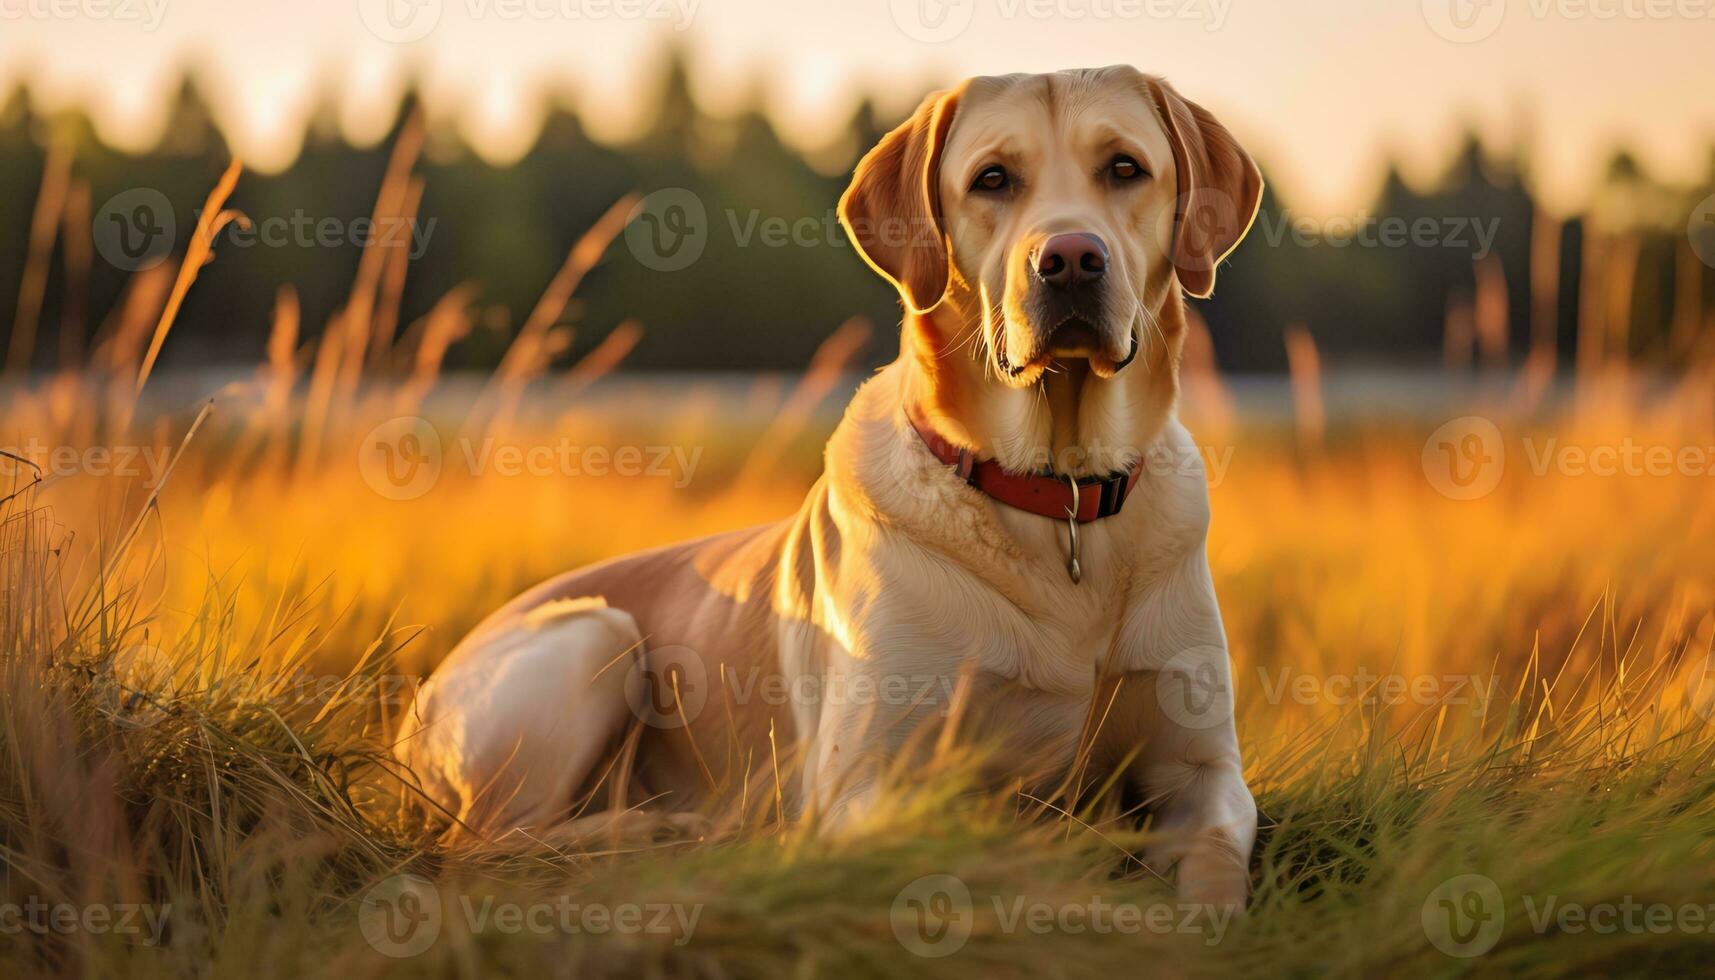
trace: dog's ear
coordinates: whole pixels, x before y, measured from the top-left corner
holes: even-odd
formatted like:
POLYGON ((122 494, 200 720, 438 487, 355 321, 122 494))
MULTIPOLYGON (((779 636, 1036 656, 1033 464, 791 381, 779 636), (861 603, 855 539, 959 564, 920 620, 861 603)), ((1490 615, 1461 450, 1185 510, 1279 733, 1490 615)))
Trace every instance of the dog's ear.
POLYGON ((1258 167, 1229 131, 1204 108, 1182 97, 1164 78, 1148 77, 1148 88, 1163 118, 1176 162, 1177 194, 1171 232, 1170 255, 1183 289, 1193 297, 1206 298, 1213 293, 1217 267, 1246 235, 1256 218, 1264 186, 1258 167))
POLYGON ((930 95, 907 121, 886 135, 856 166, 852 180, 839 203, 839 216, 846 233, 870 266, 896 286, 910 313, 924 313, 938 305, 949 284, 950 250, 941 222, 937 181, 941 154, 957 108, 959 89, 930 95))

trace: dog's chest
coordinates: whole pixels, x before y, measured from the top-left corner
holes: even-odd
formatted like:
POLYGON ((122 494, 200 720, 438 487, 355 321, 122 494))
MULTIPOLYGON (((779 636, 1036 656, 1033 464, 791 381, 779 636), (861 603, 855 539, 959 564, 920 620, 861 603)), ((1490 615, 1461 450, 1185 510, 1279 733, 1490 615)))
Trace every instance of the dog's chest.
POLYGON ((992 604, 990 616, 997 620, 1007 618, 1014 624, 982 661, 984 668, 1026 687, 1054 695, 1085 697, 1093 687, 1099 670, 1117 640, 1125 613, 1123 599, 1112 595, 1080 594, 1059 583, 1048 583, 1024 605, 998 601, 992 604))
POLYGON ((1072 584, 1061 568, 1046 566, 1006 580, 974 573, 967 567, 940 565, 935 573, 892 577, 861 605, 862 626, 854 632, 864 647, 859 656, 879 663, 934 662, 944 672, 971 669, 1025 691, 1037 691, 1050 696, 1087 700, 1100 668, 1114 646, 1126 616, 1126 593, 1118 582, 1072 584))

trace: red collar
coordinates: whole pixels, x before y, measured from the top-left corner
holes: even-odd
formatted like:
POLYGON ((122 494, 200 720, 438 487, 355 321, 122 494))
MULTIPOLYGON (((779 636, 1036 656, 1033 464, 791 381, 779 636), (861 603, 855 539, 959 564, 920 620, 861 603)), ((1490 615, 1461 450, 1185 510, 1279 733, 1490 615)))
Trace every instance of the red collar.
MULTIPOLYGON (((906 413, 913 428, 932 454, 971 486, 999 502, 1038 515, 1065 521, 1072 513, 1074 496, 1068 477, 1041 474, 1018 474, 1007 470, 993 460, 977 460, 970 451, 954 445, 941 436, 913 410, 906 413)), ((1089 523, 1119 513, 1131 491, 1136 487, 1144 463, 1140 456, 1129 471, 1104 478, 1087 478, 1078 480, 1076 520, 1080 523, 1089 523)))

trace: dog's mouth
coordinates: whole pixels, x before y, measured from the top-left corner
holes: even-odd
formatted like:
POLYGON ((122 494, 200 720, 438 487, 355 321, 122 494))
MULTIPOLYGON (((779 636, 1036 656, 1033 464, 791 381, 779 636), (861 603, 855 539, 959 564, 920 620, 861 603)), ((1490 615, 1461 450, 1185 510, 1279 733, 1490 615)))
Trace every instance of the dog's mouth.
POLYGON ((1103 353, 1105 346, 1095 325, 1080 317, 1072 316, 1053 329, 1045 346, 1046 353, 1052 358, 1089 358, 1103 353))
POLYGON ((1128 331, 1122 342, 1128 342, 1128 348, 1122 355, 1113 350, 1100 327, 1086 318, 1074 315, 1066 318, 1050 331, 1046 339, 1035 350, 1019 356, 1007 349, 1005 330, 1000 331, 997 341, 996 361, 1007 377, 1016 379, 1053 369, 1057 363, 1084 361, 1100 377, 1111 377, 1123 370, 1134 360, 1138 352, 1137 337, 1128 331))

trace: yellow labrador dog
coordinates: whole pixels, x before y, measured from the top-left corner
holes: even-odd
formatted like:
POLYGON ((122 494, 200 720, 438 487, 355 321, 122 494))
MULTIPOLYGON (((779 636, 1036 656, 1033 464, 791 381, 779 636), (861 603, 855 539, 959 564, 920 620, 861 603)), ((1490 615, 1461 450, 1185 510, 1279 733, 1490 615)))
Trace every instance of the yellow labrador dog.
POLYGON ((1174 416, 1186 294, 1208 296, 1219 264, 1251 227, 1263 186, 1256 166, 1222 125, 1163 81, 1125 66, 1044 74, 976 78, 930 99, 862 159, 840 204, 840 219, 865 260, 898 288, 904 307, 900 357, 861 388, 827 446, 825 472, 797 513, 784 521, 608 561, 546 582, 507 605, 469 635, 419 691, 398 747, 428 796, 458 820, 451 832, 488 839, 566 827, 616 758, 658 807, 687 811, 714 788, 770 772, 771 749, 799 760, 785 806, 841 825, 877 802, 878 780, 959 704, 958 723, 1007 746, 996 781, 1019 785, 1045 772, 1106 771, 1152 809, 1161 844, 1147 856, 1162 869, 1176 865, 1181 894, 1200 901, 1243 902, 1257 817, 1234 733, 1226 640, 1205 554, 1208 491, 1196 447, 1174 416))

